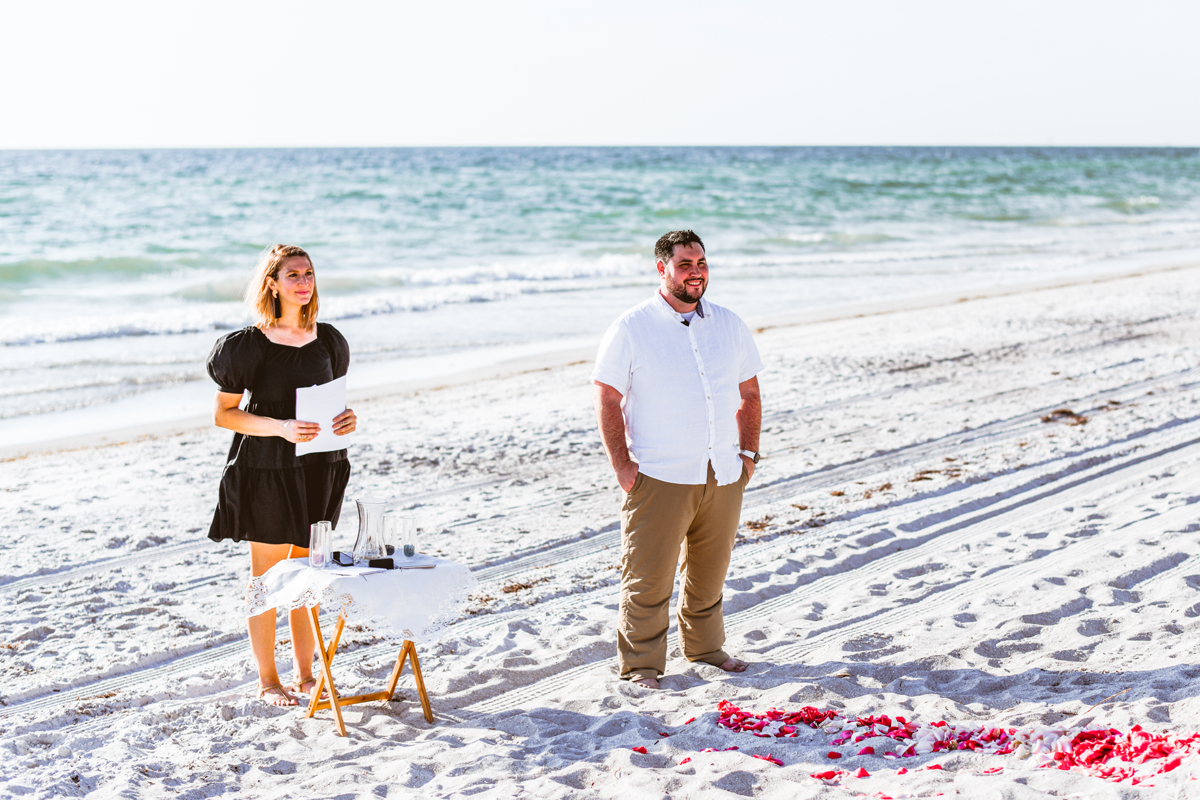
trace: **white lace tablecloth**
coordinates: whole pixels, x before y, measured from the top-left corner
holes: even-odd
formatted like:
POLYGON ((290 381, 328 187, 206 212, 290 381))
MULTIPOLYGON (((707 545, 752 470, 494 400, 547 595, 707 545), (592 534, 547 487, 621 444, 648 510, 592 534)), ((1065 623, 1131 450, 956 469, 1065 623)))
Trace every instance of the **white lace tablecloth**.
POLYGON ((246 597, 246 616, 254 616, 274 608, 289 610, 320 604, 326 610, 343 612, 348 623, 358 624, 380 634, 421 642, 435 640, 442 630, 459 615, 469 595, 477 586, 477 581, 465 565, 435 558, 436 566, 430 569, 395 569, 363 575, 343 576, 309 566, 307 558, 284 559, 262 576, 251 578, 246 597))

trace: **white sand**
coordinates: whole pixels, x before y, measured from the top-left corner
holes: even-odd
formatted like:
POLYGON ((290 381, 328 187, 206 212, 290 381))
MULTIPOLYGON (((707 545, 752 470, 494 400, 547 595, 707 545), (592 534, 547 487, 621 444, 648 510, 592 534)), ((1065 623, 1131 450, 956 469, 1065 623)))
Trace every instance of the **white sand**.
MULTIPOLYGON (((587 363, 358 403, 362 432, 348 497, 380 494, 402 499, 435 531, 426 548, 474 566, 484 588, 467 616, 421 653, 437 721, 425 724, 407 674, 399 702, 347 708, 348 738, 335 737, 328 711, 313 719, 258 703, 239 609, 248 563, 244 548, 205 539, 228 433, 212 429, 0 462, 0 509, 7 533, 0 542, 0 796, 493 797, 933 796, 990 797, 1200 797, 1191 762, 1141 788, 1058 770, 1036 770, 1023 760, 958 752, 896 761, 866 755, 828 761, 829 735, 811 730, 792 740, 765 740, 716 727, 716 705, 725 698, 750 711, 804 706, 998 725, 1142 726, 1182 734, 1200 730, 1200 554, 1200 268, 871 316, 768 329, 757 337, 765 361, 763 462, 749 489, 726 591, 728 650, 755 663, 746 674, 728 675, 672 657, 662 692, 636 688, 614 677, 618 493, 591 417, 587 363), (863 766, 873 775, 831 786, 809 778, 811 772, 863 766), (1088 418, 1085 425, 1041 418, 1062 407, 1088 418), (784 767, 748 757, 771 752, 784 767)), ((390 669, 396 645, 352 630, 335 666, 345 691, 375 689, 390 669)), ((343 515, 340 544, 351 544, 353 505, 343 515)), ((287 664, 286 629, 281 628, 280 662, 287 664)))

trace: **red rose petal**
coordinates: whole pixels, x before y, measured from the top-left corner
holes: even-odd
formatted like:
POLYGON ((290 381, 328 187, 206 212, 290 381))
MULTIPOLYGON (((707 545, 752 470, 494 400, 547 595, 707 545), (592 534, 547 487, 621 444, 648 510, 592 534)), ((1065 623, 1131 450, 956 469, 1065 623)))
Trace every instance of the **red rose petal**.
POLYGON ((862 778, 869 777, 870 773, 864 768, 859 767, 853 775, 856 778, 862 778))
POLYGON ((647 752, 646 748, 642 746, 637 746, 631 748, 633 752, 641 753, 642 754, 646 754, 647 752))
POLYGON ((841 754, 835 751, 831 751, 827 753, 827 758, 832 759, 841 759, 841 754))
POLYGON ((690 757, 686 757, 680 761, 679 764, 681 766, 688 763, 692 760, 690 757))
POLYGON ((871 746, 866 746, 859 751, 858 755, 874 755, 876 750, 871 746))

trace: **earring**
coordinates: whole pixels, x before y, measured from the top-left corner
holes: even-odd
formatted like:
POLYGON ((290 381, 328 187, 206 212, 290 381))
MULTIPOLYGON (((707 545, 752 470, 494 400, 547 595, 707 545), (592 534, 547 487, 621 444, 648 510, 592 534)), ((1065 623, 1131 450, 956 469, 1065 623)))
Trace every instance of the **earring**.
POLYGON ((281 317, 281 305, 277 291, 273 295, 274 316, 277 319, 281 317))

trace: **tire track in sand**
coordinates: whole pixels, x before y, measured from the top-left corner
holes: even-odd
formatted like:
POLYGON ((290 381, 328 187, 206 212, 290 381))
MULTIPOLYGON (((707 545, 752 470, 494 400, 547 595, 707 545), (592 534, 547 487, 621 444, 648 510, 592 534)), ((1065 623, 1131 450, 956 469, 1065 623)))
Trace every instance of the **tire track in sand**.
MULTIPOLYGON (((813 591, 822 594, 858 581, 853 571, 882 558, 895 568, 924 559, 923 546, 936 541, 939 548, 951 547, 957 539, 976 535, 971 527, 995 516, 1005 520, 995 524, 1011 524, 1010 512, 1108 476, 1103 486, 1121 480, 1121 472, 1138 465, 1151 464, 1145 468, 1152 471, 1156 460, 1200 441, 1193 440, 1148 453, 1121 459, 1118 453, 1076 470, 1059 471, 1045 484, 1039 479, 1026 482, 1009 493, 996 493, 994 487, 985 483, 961 486, 958 490, 987 495, 968 499, 938 513, 938 517, 954 519, 1001 502, 1009 503, 1001 508, 983 511, 968 518, 936 526, 919 535, 887 540, 878 550, 850 553, 844 558, 855 563, 830 565, 806 574, 794 591, 758 603, 726 619, 731 631, 738 625, 739 614, 770 615, 785 607, 810 602, 813 591), (897 545, 907 545, 903 551, 893 553, 897 545), (958 534, 949 544, 944 536, 958 534), (822 588, 802 590, 818 583, 822 588), (1040 489, 1033 498, 1023 496, 1040 489), (1084 472, 1062 484, 1061 480, 1084 472)), ((0 717, 39 710, 111 692, 130 692, 167 678, 178 677, 213 667, 222 662, 248 658, 241 638, 181 658, 165 653, 161 659, 146 659, 129 672, 81 685, 19 699, 0 709, 0 717)), ((504 564, 475 571, 485 589, 545 563, 548 552, 538 552, 504 564)), ((557 553, 556 566, 597 554, 617 543, 620 534, 615 532, 572 543, 557 553)), ((594 591, 571 594, 540 604, 539 613, 563 612, 588 603, 616 599, 616 587, 608 587, 600 596, 594 591)), ((500 615, 480 615, 456 622, 452 629, 457 637, 504 623, 504 617, 529 613, 524 607, 500 615)), ((786 536, 736 551, 739 562, 754 558, 756 553, 791 548, 786 536)), ((364 647, 342 659, 353 663, 390 656, 390 644, 364 647)), ((538 681, 540 672, 569 681, 568 673, 561 673, 562 660, 553 665, 521 675, 538 681)), ((1177 425, 1169 424, 1165 429, 1137 433, 1133 439, 1155 438, 1171 432, 1177 425)), ((870 517, 894 513, 896 509, 885 507, 868 513, 870 517)), ((929 516, 917 507, 917 525, 929 516)), ((590 670, 595 663, 588 661, 575 669, 590 670)), ((1119 450, 1126 442, 1110 443, 1109 449, 1119 450)), ((902 530, 913 526, 909 523, 895 526, 902 530)))
MULTIPOLYGON (((1200 452, 1200 439, 1194 438, 1102 469, 978 515, 935 528, 917 547, 887 554, 871 561, 873 569, 892 571, 913 560, 931 543, 941 550, 948 544, 940 537, 954 532, 973 537, 983 530, 1003 528, 1057 509, 1066 499, 1087 496, 1162 468, 1162 460, 1190 449, 1200 452)), ((845 636, 870 627, 878 627, 883 620, 898 626, 907 618, 939 608, 994 586, 1007 584, 1017 578, 1036 574, 1061 562, 1074 562, 1106 547, 1102 537, 1093 537, 1031 562, 1017 562, 983 577, 964 581, 949 587, 936 587, 928 594, 939 595, 935 606, 906 600, 851 623, 834 627, 801 644, 784 646, 771 651, 781 660, 796 660, 836 636, 845 636)), ((858 563, 854 570, 836 570, 785 594, 754 605, 727 617, 727 629, 736 632, 765 618, 861 582, 861 576, 853 573, 863 565, 858 563)), ((568 668, 535 683, 460 706, 460 711, 487 714, 518 708, 551 695, 598 668, 595 662, 568 668)), ((1188 519, 1197 515, 1196 509, 1181 507, 1171 510, 1172 518, 1188 519)), ((1147 526, 1164 522, 1161 515, 1136 524, 1147 526)), ((895 540, 888 540, 890 549, 896 546, 895 540)))

